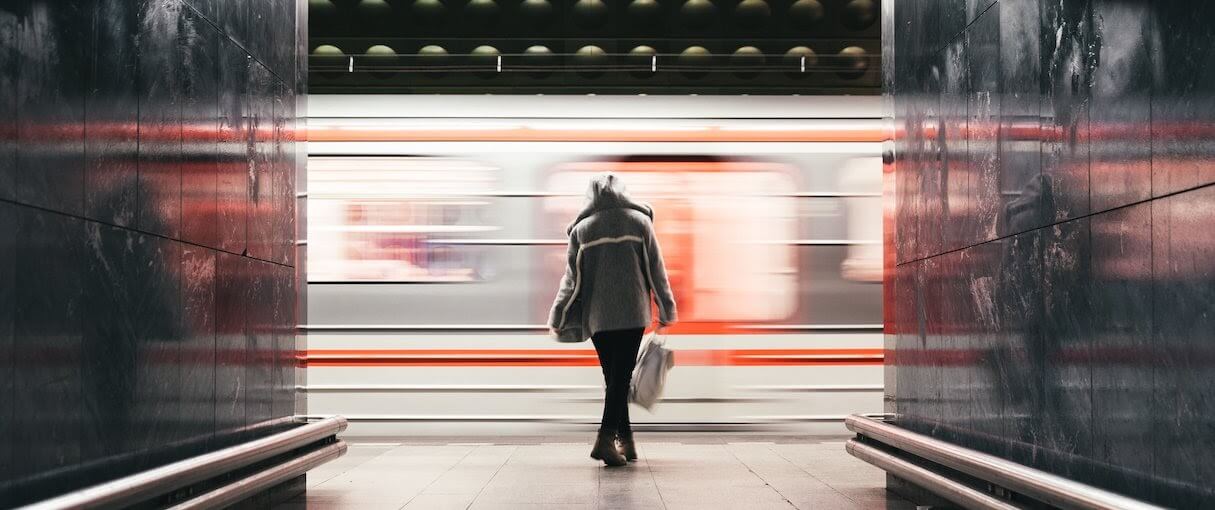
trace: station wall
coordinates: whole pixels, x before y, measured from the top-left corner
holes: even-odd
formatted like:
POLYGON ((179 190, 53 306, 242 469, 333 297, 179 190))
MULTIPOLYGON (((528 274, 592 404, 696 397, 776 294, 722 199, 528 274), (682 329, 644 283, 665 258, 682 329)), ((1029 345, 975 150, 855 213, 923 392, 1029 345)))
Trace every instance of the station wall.
POLYGON ((306 6, 291 0, 107 0, 92 2, 20 0, 0 4, 0 506, 29 502, 242 441, 273 429, 295 414, 296 288, 295 175, 304 158, 297 158, 305 69, 301 48, 306 38, 306 6))
POLYGON ((1215 116, 1215 34, 1208 25, 1215 6, 1185 1, 1129 2, 1110 0, 905 0, 884 7, 885 102, 895 122, 894 164, 893 270, 888 272, 888 343, 894 372, 893 411, 911 429, 1166 506, 1203 506, 1214 501, 1210 404, 1215 401, 1214 357, 1215 241, 1208 226, 1215 222, 1215 176, 1209 126, 1215 116))

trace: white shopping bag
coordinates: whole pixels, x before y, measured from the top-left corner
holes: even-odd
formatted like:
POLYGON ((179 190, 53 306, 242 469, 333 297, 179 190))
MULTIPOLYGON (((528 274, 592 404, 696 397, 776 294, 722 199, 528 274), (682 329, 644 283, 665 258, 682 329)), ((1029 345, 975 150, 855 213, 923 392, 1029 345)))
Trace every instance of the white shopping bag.
POLYGON ((629 397, 631 402, 649 410, 660 400, 665 386, 668 371, 674 366, 674 353, 665 347, 665 341, 655 331, 645 335, 632 376, 629 397))

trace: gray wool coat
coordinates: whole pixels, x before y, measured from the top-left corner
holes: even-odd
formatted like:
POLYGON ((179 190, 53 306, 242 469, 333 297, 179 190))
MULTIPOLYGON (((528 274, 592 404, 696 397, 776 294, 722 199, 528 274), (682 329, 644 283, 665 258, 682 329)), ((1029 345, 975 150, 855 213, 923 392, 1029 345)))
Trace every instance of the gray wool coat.
POLYGON ((567 266, 551 310, 548 325, 558 332, 558 340, 569 342, 582 341, 598 332, 614 330, 647 327, 651 322, 651 298, 657 303, 660 324, 673 324, 677 319, 676 305, 652 223, 653 212, 651 206, 629 199, 616 176, 609 174, 592 179, 589 202, 567 229, 569 237, 567 266))

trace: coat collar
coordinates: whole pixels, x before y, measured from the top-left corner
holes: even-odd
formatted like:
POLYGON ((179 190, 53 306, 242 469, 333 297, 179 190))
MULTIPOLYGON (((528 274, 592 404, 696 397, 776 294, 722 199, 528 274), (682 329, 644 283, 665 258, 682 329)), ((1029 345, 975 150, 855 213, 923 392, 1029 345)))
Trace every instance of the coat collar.
POLYGON ((572 230, 583 220, 601 211, 613 209, 630 209, 638 211, 644 214, 653 221, 653 212, 652 208, 649 204, 633 200, 626 196, 605 194, 597 196, 580 211, 576 217, 567 228, 567 235, 572 234, 572 230))

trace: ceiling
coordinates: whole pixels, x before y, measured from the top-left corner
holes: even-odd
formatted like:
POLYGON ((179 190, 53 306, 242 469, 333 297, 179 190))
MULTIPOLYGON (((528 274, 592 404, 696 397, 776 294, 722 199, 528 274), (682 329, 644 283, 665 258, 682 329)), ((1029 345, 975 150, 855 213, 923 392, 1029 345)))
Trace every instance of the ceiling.
POLYGON ((880 93, 880 37, 878 0, 309 0, 310 93, 577 94, 779 94, 824 95, 880 93))

